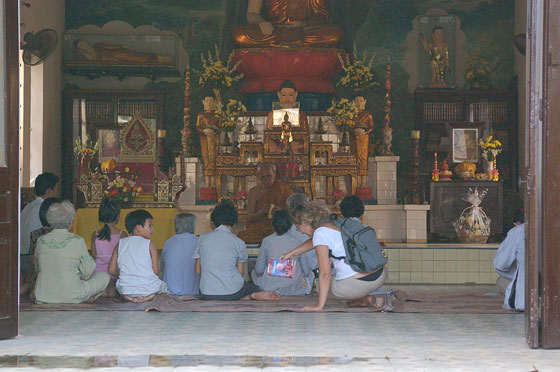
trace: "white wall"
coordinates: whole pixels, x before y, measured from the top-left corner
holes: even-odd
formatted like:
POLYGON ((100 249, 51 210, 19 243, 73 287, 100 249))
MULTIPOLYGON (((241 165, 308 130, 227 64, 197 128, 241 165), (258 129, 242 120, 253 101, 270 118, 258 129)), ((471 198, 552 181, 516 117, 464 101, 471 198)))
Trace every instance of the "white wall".
MULTIPOLYGON (((526 57, 522 55, 515 48, 514 53, 514 70, 518 77, 518 140, 518 156, 518 176, 520 181, 519 188, 520 194, 524 195, 526 189, 525 148, 525 140, 527 123, 526 116, 526 92, 527 88, 526 73, 526 57)), ((515 5, 514 35, 527 33, 526 26, 527 8, 527 4, 526 0, 516 0, 515 5)))
MULTIPOLYGON (((31 144, 31 156, 32 170, 36 173, 30 173, 30 177, 34 179, 39 171, 48 171, 60 175, 61 167, 61 147, 62 97, 61 93, 63 86, 61 63, 62 56, 61 49, 64 26, 65 9, 64 0, 25 0, 31 7, 21 6, 21 40, 26 32, 36 32, 46 28, 51 28, 57 31, 59 41, 56 49, 43 64, 38 67, 31 67, 32 88, 41 90, 36 95, 39 99, 42 95, 42 111, 38 108, 33 109, 31 128, 37 126, 36 120, 43 120, 42 130, 31 131, 30 143, 39 142, 36 148, 31 144), (32 79, 37 77, 42 74, 42 83, 35 87, 32 79)), ((33 90, 31 102, 35 102, 33 90)))

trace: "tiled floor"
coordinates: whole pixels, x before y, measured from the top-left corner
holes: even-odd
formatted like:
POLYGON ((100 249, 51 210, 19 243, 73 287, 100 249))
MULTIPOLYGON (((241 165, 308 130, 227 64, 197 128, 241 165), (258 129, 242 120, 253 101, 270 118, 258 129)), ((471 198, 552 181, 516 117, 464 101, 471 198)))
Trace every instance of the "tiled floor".
MULTIPOLYGON (((0 342, 0 370, 36 371, 48 368, 69 370, 92 369, 99 371, 263 371, 389 371, 393 372, 424 371, 521 371, 560 372, 560 350, 531 350, 525 344, 523 314, 492 315, 357 313, 153 313, 131 312, 21 312, 20 337, 0 342)), ((396 289, 404 289, 424 293, 490 292, 494 286, 414 286, 392 285, 396 289)))
POLYGON ((135 371, 145 370, 246 371, 262 370, 307 371, 508 371, 558 371, 560 367, 560 351, 531 350, 527 348, 523 334, 523 315, 475 315, 381 314, 221 313, 67 312, 22 312, 21 317, 21 337, 0 342, 0 369, 30 371, 39 368, 94 368, 115 367, 110 371, 127 370, 130 366, 135 371))

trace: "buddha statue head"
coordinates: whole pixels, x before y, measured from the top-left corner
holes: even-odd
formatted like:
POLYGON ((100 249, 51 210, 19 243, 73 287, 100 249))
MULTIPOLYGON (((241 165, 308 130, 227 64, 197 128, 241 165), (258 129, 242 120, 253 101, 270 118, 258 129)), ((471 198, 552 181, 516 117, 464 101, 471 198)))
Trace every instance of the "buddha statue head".
POLYGON ((202 103, 204 108, 204 111, 208 112, 210 111, 214 111, 216 107, 216 101, 215 97, 213 93, 208 92, 203 95, 202 103))
POLYGON ((297 91, 295 85, 290 80, 286 80, 281 83, 278 89, 277 93, 280 104, 292 104, 296 102, 297 95, 297 91))

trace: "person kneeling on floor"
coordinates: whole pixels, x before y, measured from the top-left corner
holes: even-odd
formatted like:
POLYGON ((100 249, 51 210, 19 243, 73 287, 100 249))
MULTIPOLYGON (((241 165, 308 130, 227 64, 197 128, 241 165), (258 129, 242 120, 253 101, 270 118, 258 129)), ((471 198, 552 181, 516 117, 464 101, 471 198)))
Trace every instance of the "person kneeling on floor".
POLYGON ((113 252, 108 269, 109 273, 118 277, 116 284, 117 291, 127 300, 134 302, 144 302, 150 300, 157 294, 168 293, 166 283, 158 278, 160 271, 158 264, 157 251, 155 244, 149 240, 153 233, 153 217, 149 212, 140 209, 130 212, 125 219, 125 227, 131 236, 121 239, 113 252))
POLYGON ((193 257, 195 261, 195 272, 200 275, 200 299, 205 300, 218 300, 231 301, 243 299, 266 300, 278 300, 280 296, 273 292, 262 292, 259 287, 251 282, 245 282, 243 277, 244 269, 244 264, 248 259, 245 243, 231 232, 232 228, 237 222, 237 212, 232 204, 225 199, 211 212, 211 221, 216 228, 213 231, 200 235, 193 257))

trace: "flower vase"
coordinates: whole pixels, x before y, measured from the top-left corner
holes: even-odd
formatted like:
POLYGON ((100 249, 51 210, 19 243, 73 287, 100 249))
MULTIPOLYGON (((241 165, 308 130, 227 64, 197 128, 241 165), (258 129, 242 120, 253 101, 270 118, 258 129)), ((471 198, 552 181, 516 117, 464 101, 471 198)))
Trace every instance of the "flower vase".
POLYGON ((492 160, 488 160, 485 156, 484 161, 484 172, 488 175, 488 179, 491 179, 492 175, 492 172, 494 168, 494 164, 492 160))
POLYGON ((493 181, 499 181, 499 174, 496 163, 496 154, 493 154, 492 165, 491 177, 490 180, 493 181))
POLYGON ((471 88, 473 89, 477 89, 476 90, 482 89, 482 84, 479 82, 474 82, 471 84, 471 88))
POLYGON ((87 175, 89 174, 90 166, 90 160, 89 156, 78 156, 78 180, 83 174, 87 175))

